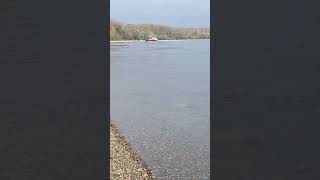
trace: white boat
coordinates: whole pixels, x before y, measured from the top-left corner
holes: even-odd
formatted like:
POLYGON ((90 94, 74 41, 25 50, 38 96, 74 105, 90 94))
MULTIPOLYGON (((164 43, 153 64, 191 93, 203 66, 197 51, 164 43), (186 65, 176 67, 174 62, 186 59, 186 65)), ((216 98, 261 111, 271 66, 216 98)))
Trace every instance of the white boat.
POLYGON ((147 41, 158 41, 158 38, 156 37, 149 37, 149 38, 145 40, 147 41))

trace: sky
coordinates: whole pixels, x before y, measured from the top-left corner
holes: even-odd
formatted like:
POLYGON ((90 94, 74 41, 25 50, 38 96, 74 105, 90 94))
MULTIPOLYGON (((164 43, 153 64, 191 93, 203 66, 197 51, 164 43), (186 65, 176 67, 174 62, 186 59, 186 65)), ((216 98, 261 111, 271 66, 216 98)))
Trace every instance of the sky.
POLYGON ((110 5, 110 16, 112 20, 116 20, 124 23, 133 24, 146 23, 167 25, 175 27, 209 27, 210 23, 210 0, 111 0, 110 5))

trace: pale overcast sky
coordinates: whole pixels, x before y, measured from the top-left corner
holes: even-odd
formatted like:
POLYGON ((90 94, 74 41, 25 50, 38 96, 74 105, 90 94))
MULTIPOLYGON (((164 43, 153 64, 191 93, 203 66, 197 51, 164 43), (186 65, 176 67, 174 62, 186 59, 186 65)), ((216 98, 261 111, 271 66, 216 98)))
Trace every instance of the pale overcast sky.
POLYGON ((126 23, 143 23, 162 24, 177 27, 208 27, 210 23, 210 0, 111 0, 111 15, 111 19, 117 20, 126 23))

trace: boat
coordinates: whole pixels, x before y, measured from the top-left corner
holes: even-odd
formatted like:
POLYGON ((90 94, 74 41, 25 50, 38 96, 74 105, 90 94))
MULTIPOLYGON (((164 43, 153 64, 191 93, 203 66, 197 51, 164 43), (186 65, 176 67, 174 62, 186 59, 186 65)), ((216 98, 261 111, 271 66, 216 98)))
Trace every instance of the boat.
POLYGON ((149 38, 145 40, 147 41, 158 41, 158 38, 153 36, 154 37, 149 37, 149 38))

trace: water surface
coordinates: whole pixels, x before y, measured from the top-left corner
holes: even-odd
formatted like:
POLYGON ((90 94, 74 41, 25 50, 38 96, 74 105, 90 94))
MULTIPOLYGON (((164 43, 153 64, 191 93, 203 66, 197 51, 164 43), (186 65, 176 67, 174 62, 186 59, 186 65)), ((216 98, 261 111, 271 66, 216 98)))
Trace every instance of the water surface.
POLYGON ((209 111, 210 83, 210 51, 209 40, 187 40, 185 41, 132 42, 118 43, 111 43, 111 115, 112 121, 121 131, 130 143, 138 152, 142 157, 158 179, 209 179, 210 147, 209 111))

